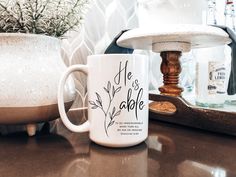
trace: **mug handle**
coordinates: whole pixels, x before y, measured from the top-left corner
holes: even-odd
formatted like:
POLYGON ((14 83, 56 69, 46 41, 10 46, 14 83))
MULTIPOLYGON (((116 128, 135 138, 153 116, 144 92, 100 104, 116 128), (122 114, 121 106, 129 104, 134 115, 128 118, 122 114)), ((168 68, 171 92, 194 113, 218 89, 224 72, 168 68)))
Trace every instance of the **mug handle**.
POLYGON ((64 104, 64 99, 63 94, 64 90, 64 86, 68 77, 71 73, 75 71, 79 71, 87 75, 88 75, 88 66, 86 65, 73 65, 68 68, 62 76, 59 83, 58 91, 57 95, 58 99, 58 107, 61 119, 65 126, 70 130, 74 132, 85 132, 89 131, 89 122, 88 120, 82 124, 80 125, 76 125, 72 124, 66 114, 64 104))

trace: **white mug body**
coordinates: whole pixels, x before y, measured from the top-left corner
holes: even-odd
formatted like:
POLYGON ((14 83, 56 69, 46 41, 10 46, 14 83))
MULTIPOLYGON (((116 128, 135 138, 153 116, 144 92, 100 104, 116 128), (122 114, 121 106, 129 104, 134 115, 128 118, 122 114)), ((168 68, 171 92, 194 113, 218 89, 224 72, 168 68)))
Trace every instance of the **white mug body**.
POLYGON ((88 98, 89 102, 88 105, 88 117, 90 125, 90 139, 98 144, 113 147, 125 147, 135 145, 140 143, 146 139, 148 135, 148 60, 146 56, 135 54, 110 54, 108 55, 92 55, 88 57, 88 98))
POLYGON ((140 143, 146 139, 148 135, 148 61, 147 56, 135 54, 105 54, 103 55, 94 55, 88 56, 87 65, 74 65, 68 68, 62 77, 60 81, 58 92, 58 107, 62 121, 69 130, 76 132, 82 132, 89 131, 90 139, 96 143, 104 146, 115 147, 126 147, 135 145, 140 143), (64 86, 69 75, 75 71, 79 71, 87 74, 88 108, 88 120, 81 125, 75 125, 70 122, 65 112, 63 96, 64 86))

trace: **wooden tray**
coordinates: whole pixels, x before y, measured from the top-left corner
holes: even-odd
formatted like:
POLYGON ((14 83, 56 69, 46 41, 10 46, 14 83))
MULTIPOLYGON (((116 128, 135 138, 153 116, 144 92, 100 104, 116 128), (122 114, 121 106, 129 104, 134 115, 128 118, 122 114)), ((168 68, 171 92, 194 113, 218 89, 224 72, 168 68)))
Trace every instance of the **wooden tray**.
POLYGON ((197 128, 214 132, 222 133, 236 136, 236 112, 224 111, 212 109, 203 108, 192 105, 185 100, 184 98, 180 97, 176 97, 154 94, 149 94, 149 100, 152 101, 149 105, 149 115, 150 119, 159 120, 171 123, 197 128), (163 102, 166 103, 166 102, 171 103, 172 107, 169 112, 168 110, 162 111, 155 109, 155 106, 160 106, 163 102), (177 109, 173 109, 173 105, 175 108, 177 109))

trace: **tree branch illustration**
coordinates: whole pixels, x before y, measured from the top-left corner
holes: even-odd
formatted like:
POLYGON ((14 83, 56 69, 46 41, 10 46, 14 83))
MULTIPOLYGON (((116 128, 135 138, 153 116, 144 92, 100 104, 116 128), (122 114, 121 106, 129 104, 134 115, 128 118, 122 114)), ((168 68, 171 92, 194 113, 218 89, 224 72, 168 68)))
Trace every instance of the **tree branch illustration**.
POLYGON ((121 110, 116 111, 116 109, 114 106, 111 113, 110 111, 111 105, 114 98, 116 94, 117 93, 121 90, 121 86, 120 86, 117 88, 116 88, 113 86, 111 86, 111 82, 109 81, 108 80, 107 87, 103 87, 103 88, 108 95, 109 99, 107 108, 105 109, 100 95, 98 94, 100 93, 95 92, 96 96, 97 97, 95 101, 89 101, 89 103, 93 106, 90 108, 95 109, 100 108, 103 113, 105 118, 104 121, 104 127, 106 135, 108 136, 108 128, 112 126, 115 122, 114 118, 119 115, 120 115, 121 111, 121 110), (108 123, 107 124, 108 115, 109 113, 109 118, 110 118, 108 123))
POLYGON ((120 115, 121 111, 122 110, 118 110, 116 113, 116 109, 114 106, 111 114, 109 111, 109 117, 110 119, 108 125, 107 124, 107 129, 115 123, 114 117, 115 119, 115 117, 120 115))

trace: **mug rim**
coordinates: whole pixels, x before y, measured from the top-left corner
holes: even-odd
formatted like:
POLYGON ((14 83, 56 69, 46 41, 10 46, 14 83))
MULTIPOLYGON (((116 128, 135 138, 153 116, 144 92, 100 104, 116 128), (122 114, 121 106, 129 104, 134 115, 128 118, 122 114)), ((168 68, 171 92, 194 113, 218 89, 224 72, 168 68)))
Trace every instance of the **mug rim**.
POLYGON ((125 54, 123 53, 117 54, 111 53, 113 54, 95 54, 89 55, 87 56, 88 60, 90 57, 90 59, 100 57, 107 57, 118 56, 122 56, 120 57, 125 56, 134 56, 147 57, 147 55, 141 54, 125 54))

